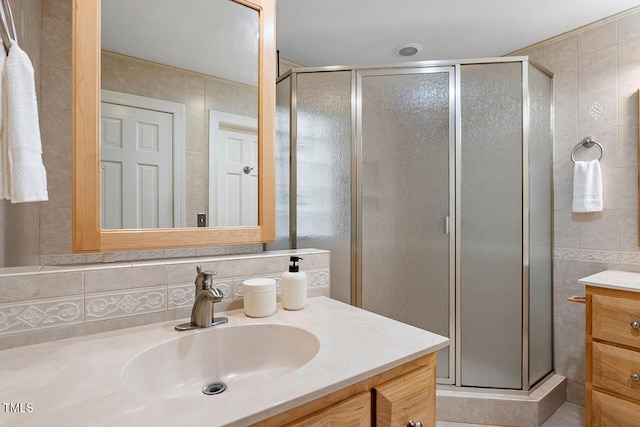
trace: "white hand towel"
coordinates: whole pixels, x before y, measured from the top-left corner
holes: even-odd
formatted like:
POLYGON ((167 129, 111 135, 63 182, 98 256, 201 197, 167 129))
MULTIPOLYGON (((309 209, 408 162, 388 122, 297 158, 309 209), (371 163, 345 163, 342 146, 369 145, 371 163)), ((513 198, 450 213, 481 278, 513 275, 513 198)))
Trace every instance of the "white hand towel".
POLYGON ((6 127, 6 103, 5 78, 6 75, 5 70, 7 56, 6 52, 0 41, 0 199, 10 199, 10 179, 8 153, 8 144, 5 127, 6 127))
POLYGON ((592 161, 576 161, 574 167, 573 194, 573 198, 572 211, 577 213, 590 212, 598 212, 603 210, 603 201, 602 180, 600 164, 597 159, 592 161))
POLYGON ((12 203, 43 201, 48 200, 46 172, 42 160, 42 149, 39 125, 33 66, 28 56, 15 42, 10 49, 6 63, 6 84, 5 88, 7 100, 7 125, 6 130, 9 150, 10 186, 11 199, 12 203))

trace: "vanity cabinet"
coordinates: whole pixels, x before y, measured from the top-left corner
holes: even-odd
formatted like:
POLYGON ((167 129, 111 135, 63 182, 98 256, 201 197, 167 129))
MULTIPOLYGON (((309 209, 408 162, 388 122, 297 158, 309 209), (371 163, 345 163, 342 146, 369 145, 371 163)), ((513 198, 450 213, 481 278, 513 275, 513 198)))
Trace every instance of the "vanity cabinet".
POLYGON ((586 368, 586 427, 607 426, 638 426, 640 422, 640 293, 587 285, 586 302, 586 368))
POLYGON ((360 426, 376 426, 380 427, 395 426, 406 426, 410 420, 421 423, 423 427, 435 427, 436 422, 435 401, 435 371, 436 361, 435 352, 374 376, 315 400, 257 423, 253 427, 285 426, 289 427, 360 426))

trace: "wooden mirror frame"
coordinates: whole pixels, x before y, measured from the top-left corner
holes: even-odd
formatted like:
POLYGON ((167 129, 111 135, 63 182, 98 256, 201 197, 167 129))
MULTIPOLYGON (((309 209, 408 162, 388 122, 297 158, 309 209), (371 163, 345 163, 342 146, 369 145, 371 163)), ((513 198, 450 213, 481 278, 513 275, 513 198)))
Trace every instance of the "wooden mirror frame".
POLYGON ((73 140, 72 171, 72 240, 73 252, 99 252, 211 246, 270 242, 275 240, 275 97, 276 65, 275 38, 275 0, 232 0, 258 11, 260 32, 258 82, 258 130, 259 144, 258 225, 245 227, 198 228, 118 229, 108 230, 100 228, 100 89, 101 83, 100 0, 73 0, 72 77, 72 136, 73 140))

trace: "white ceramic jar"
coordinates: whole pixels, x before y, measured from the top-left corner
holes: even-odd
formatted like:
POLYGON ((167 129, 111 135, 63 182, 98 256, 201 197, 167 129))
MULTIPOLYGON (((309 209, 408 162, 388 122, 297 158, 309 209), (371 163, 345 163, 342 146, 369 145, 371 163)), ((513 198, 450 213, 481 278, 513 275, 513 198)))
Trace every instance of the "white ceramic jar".
POLYGON ((275 279, 269 278, 254 278, 243 281, 243 288, 244 310, 245 314, 250 317, 266 317, 272 315, 276 309, 276 283, 275 279))

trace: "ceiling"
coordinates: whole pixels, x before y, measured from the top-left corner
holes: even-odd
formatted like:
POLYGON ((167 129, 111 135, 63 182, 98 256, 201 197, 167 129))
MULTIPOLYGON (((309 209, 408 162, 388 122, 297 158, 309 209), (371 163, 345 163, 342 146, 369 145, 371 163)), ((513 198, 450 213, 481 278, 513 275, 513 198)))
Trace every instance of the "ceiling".
POLYGON ((101 41, 103 49, 121 54, 246 84, 256 86, 258 70, 258 33, 259 17, 257 11, 228 0, 102 0, 101 5, 101 41))
POLYGON ((637 0, 394 0, 276 0, 277 12, 277 45, 281 58, 306 66, 377 64, 437 59, 458 59, 501 56, 519 49, 640 5, 637 0), (423 46, 423 50, 410 58, 397 55, 396 48, 410 43, 417 43, 423 46))

